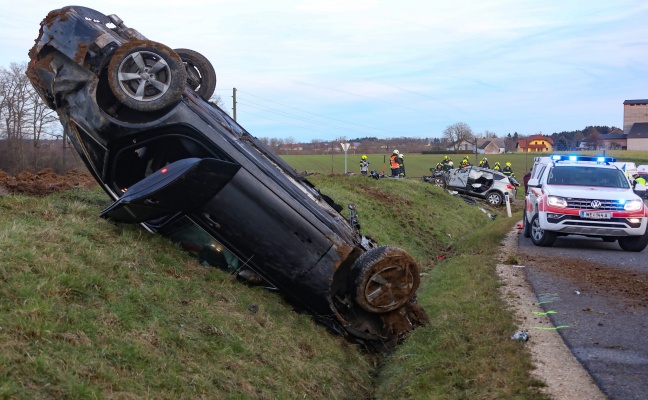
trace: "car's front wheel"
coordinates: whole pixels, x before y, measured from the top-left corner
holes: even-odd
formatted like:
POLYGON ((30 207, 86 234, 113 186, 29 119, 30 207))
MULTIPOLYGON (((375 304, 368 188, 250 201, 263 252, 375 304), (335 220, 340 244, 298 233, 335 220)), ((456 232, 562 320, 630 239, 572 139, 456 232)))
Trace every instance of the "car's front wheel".
POLYGON ((178 55, 171 49, 163 44, 150 41, 133 41, 122 46, 115 52, 108 66, 108 79, 111 91, 120 102, 131 109, 148 112, 160 110, 172 105, 179 101, 184 90, 187 78, 184 64, 178 55))
POLYGON ((531 224, 531 239, 535 246, 549 247, 552 246, 556 238, 555 232, 545 230, 540 227, 539 216, 535 215, 532 219, 531 224))
POLYGON ((620 246, 623 250, 628 251, 639 252, 644 250, 648 245, 648 231, 642 235, 638 236, 634 236, 620 237, 618 238, 618 242, 620 246))
POLYGON ((389 312, 405 305, 410 299, 414 297, 420 283, 420 273, 417 265, 413 257, 400 248, 389 246, 383 246, 368 250, 355 261, 350 274, 350 282, 355 292, 355 302, 364 309, 371 312, 382 313, 389 312))
POLYGON ((496 191, 492 191, 492 192, 487 193, 486 198, 487 201, 490 205, 495 206, 500 206, 503 202, 503 198, 502 194, 496 191))

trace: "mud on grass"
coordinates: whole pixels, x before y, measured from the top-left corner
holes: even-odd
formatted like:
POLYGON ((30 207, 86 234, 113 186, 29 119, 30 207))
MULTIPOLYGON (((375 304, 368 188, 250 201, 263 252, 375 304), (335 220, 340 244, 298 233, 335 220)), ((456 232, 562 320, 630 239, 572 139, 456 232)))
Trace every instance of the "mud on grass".
POLYGON ((26 194, 40 196, 62 192, 74 188, 84 188, 88 189, 98 186, 92 175, 87 172, 81 172, 74 170, 69 171, 64 175, 59 175, 49 168, 34 173, 26 171, 20 173, 15 176, 11 176, 0 169, 0 196, 8 194, 26 194))

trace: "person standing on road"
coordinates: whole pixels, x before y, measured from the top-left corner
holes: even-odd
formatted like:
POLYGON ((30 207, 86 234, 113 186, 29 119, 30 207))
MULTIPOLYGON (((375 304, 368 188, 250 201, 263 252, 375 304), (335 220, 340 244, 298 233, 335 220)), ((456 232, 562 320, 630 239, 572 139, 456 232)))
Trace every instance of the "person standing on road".
POLYGON ((360 170, 362 175, 367 175, 368 173, 368 168, 370 164, 366 155, 362 155, 361 157, 360 164, 360 170))
POLYGON ((390 157, 390 164, 392 173, 391 177, 399 177, 400 173, 399 152, 399 151, 395 149, 390 157))
POLYGON ((633 189, 635 188, 637 184, 641 184, 646 185, 646 180, 637 173, 635 173, 634 172, 633 177, 634 178, 632 184, 633 189))

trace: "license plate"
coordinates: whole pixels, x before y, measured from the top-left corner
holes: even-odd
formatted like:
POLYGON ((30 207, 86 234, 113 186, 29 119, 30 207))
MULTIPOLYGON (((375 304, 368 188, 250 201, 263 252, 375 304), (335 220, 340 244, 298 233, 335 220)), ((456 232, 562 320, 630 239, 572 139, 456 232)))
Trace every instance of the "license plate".
POLYGON ((580 212, 580 216, 581 218, 594 219, 611 219, 612 217, 612 213, 610 212, 592 212, 582 211, 580 212))

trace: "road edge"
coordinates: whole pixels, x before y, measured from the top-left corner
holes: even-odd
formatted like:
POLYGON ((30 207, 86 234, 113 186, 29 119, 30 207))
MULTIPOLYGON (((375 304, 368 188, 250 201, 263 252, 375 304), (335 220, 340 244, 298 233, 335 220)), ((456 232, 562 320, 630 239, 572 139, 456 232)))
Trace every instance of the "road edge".
POLYGON ((518 236, 523 231, 515 227, 507 235, 502 244, 506 250, 500 253, 504 256, 497 265, 496 270, 501 281, 500 292, 502 298, 514 314, 518 330, 526 330, 529 335, 529 340, 525 343, 535 368, 530 373, 547 385, 542 391, 553 399, 559 400, 584 399, 592 400, 607 399, 589 374, 573 355, 555 329, 548 316, 536 314, 544 312, 538 304, 536 296, 526 278, 525 266, 500 263, 508 256, 518 254, 518 236))

